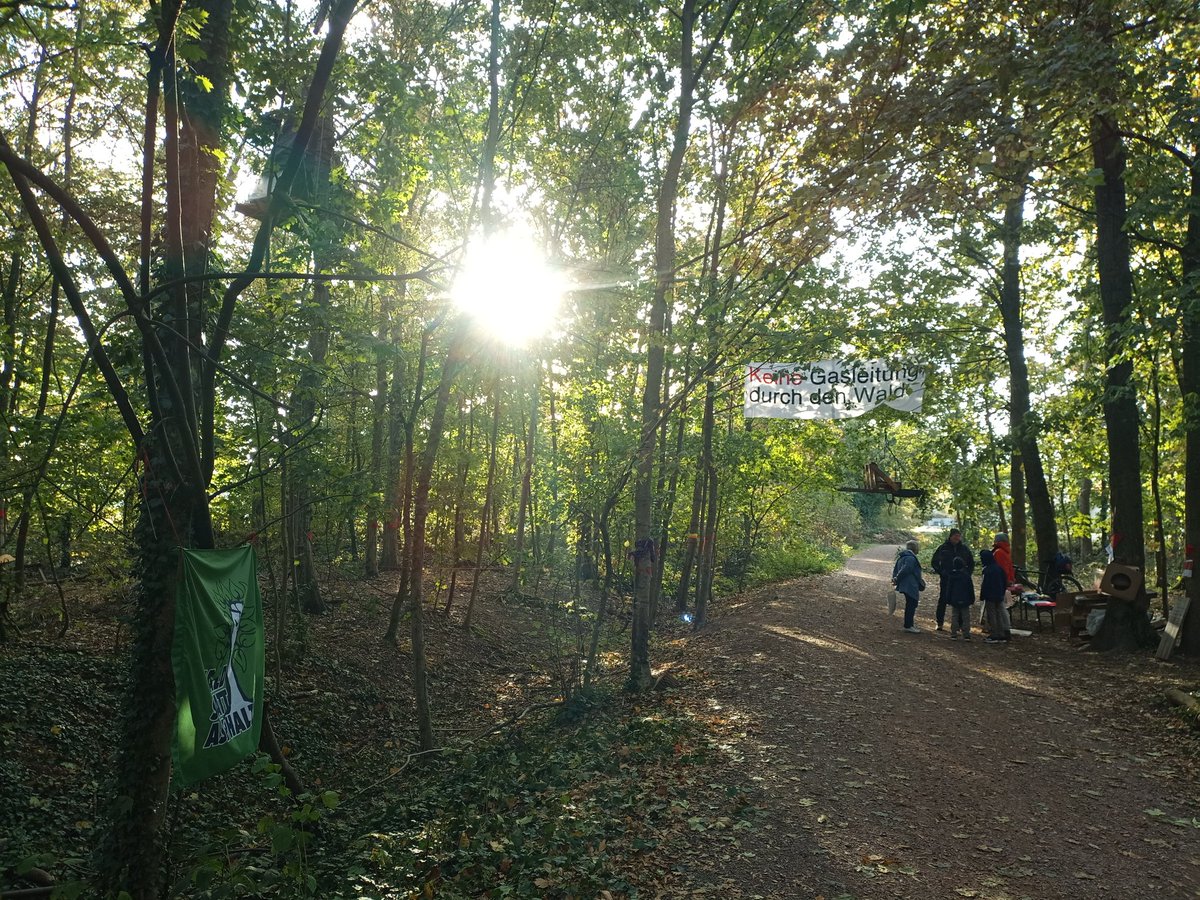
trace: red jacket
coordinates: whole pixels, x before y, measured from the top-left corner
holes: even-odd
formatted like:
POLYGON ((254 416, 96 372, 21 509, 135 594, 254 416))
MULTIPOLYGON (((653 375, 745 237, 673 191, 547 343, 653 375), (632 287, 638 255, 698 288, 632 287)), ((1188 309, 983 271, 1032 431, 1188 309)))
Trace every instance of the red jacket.
POLYGON ((1000 541, 995 543, 992 549, 995 561, 1003 570, 1008 583, 1010 586, 1016 582, 1015 572, 1011 554, 1010 543, 1005 541, 1000 541))

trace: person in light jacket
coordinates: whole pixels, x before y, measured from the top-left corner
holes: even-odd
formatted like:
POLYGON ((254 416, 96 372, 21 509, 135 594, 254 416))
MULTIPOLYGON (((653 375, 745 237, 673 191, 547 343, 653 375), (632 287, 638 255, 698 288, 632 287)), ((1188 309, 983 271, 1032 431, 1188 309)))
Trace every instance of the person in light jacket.
POLYGON ((914 619, 920 592, 926 589, 921 566, 916 554, 919 548, 917 541, 909 540, 896 559, 891 579, 898 593, 904 594, 905 600, 904 631, 911 633, 920 633, 920 629, 915 624, 914 619))

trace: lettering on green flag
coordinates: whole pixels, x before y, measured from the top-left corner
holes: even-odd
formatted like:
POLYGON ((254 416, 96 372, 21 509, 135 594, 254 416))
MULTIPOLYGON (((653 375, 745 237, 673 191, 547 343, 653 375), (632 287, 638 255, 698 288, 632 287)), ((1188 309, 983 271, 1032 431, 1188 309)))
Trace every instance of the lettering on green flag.
POLYGON ((229 550, 184 550, 181 576, 176 595, 176 618, 172 655, 176 686, 177 716, 173 755, 173 782, 179 788, 230 768, 257 748, 261 729, 264 675, 264 642, 261 599, 257 579, 257 561, 252 547, 229 550))

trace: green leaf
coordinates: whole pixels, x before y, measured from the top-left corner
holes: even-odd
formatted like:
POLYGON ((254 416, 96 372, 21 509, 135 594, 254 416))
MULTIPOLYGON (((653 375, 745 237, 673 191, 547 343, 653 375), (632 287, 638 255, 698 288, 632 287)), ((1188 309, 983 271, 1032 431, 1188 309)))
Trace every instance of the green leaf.
POLYGON ((273 854, 278 855, 284 853, 294 845, 295 841, 295 831, 286 825, 278 825, 271 831, 271 848, 273 854))

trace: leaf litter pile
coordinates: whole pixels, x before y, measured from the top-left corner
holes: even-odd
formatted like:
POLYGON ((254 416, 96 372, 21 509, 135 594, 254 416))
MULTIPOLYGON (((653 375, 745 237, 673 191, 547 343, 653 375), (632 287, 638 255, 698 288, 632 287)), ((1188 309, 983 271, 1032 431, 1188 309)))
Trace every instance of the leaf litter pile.
MULTIPOLYGON (((440 753, 415 754, 409 647, 381 642, 393 588, 383 576, 375 583, 330 584, 335 604, 327 616, 301 621, 302 631, 281 649, 282 680, 268 660, 268 695, 283 749, 310 792, 295 802, 276 767, 263 755, 170 798, 171 896, 193 898, 268 897, 474 898, 478 897, 621 898, 674 895, 686 881, 690 844, 708 830, 732 848, 754 825, 748 789, 711 781, 728 745, 723 717, 696 717, 681 697, 659 692, 633 699, 620 692, 626 623, 617 615, 606 638, 608 672, 592 695, 563 702, 561 686, 581 622, 569 608, 505 597, 502 576, 486 584, 475 627, 466 632, 459 618, 428 617, 428 664, 440 753)), ((0 647, 0 675, 9 687, 0 701, 0 889, 23 889, 31 866, 51 873, 62 897, 86 896, 116 740, 127 632, 113 600, 74 595, 75 624, 63 641, 28 627, 22 640, 0 647)))

